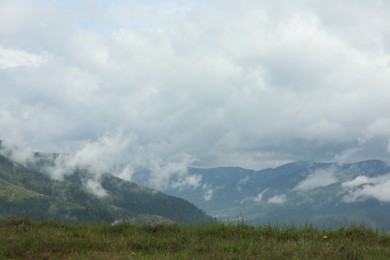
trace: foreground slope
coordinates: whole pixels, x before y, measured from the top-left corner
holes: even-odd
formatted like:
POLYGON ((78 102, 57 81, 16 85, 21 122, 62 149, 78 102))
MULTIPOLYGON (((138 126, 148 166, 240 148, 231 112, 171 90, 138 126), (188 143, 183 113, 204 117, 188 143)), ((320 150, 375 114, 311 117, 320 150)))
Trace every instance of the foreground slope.
POLYGON ((26 219, 16 220, 0 221, 0 259, 7 259, 174 259, 390 259, 390 235, 364 227, 351 227, 322 231, 309 226, 297 228, 287 226, 281 227, 266 226, 252 227, 244 225, 229 225, 218 223, 207 225, 194 226, 182 225, 160 225, 152 226, 123 223, 115 225, 67 225, 50 222, 36 223, 26 219))
POLYGON ((112 222, 121 220, 144 221, 158 221, 162 220, 193 224, 209 222, 213 219, 192 204, 183 199, 167 195, 160 192, 143 187, 134 183, 125 181, 108 174, 101 176, 99 180, 92 179, 98 181, 105 194, 98 196, 85 185, 92 177, 87 171, 77 171, 61 180, 53 180, 37 169, 22 166, 0 155, 0 217, 16 217, 27 216, 37 220, 50 219, 74 223, 85 222, 112 222))

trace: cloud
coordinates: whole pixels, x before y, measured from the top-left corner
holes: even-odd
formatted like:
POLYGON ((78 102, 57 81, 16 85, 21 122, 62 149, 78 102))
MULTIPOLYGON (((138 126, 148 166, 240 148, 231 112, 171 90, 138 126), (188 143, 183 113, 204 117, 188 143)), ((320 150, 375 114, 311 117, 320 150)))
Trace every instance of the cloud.
MULTIPOLYGON (((382 160, 388 157, 387 147, 390 135, 380 126, 387 125, 390 75, 389 56, 390 19, 386 12, 389 4, 385 1, 344 1, 336 6, 325 5, 320 1, 251 1, 222 3, 218 1, 65 1, 35 1, 18 0, 0 2, 0 80, 1 84, 0 107, 0 138, 38 151, 75 153, 86 143, 119 128, 124 129, 124 135, 137 136, 140 146, 164 158, 182 156, 181 160, 203 166, 232 165, 253 168, 261 168, 295 160, 330 160, 348 150, 355 152, 343 157, 348 161, 375 156, 382 160), (376 146, 379 139, 384 145, 376 146), (185 156, 199 159, 192 161, 185 156)), ((130 166, 125 176, 134 171, 130 166)))
POLYGON ((246 196, 242 201, 241 199, 240 203, 245 203, 243 202, 250 200, 248 201, 253 201, 259 203, 262 201, 264 193, 268 190, 268 188, 262 191, 263 192, 258 193, 258 195, 254 197, 248 197, 246 196))
POLYGON ((92 179, 88 179, 84 184, 84 185, 87 189, 88 190, 98 197, 101 198, 102 198, 108 195, 107 193, 102 186, 100 182, 92 179))
POLYGON ((15 67, 22 66, 26 66, 37 67, 45 61, 45 58, 41 56, 33 54, 18 50, 1 48, 1 45, 0 47, 0 69, 12 68, 15 67))
POLYGON ((348 181, 342 183, 342 187, 351 188, 365 184, 370 183, 370 178, 367 177, 363 175, 360 175, 358 176, 352 180, 348 181))
POLYGON ((362 150, 362 148, 357 147, 353 147, 351 148, 347 148, 346 150, 339 152, 341 153, 336 154, 333 160, 334 161, 340 164, 346 163, 351 158, 362 150))
POLYGON ((347 203, 351 203, 360 201, 364 201, 368 199, 375 199, 382 202, 390 202, 390 173, 382 176, 377 177, 373 177, 359 176, 352 180, 343 183, 342 186, 348 188, 354 188, 356 189, 349 190, 347 194, 342 198, 343 202, 347 203))
POLYGON ((269 189, 265 189, 265 190, 261 192, 254 198, 252 199, 256 202, 261 202, 262 200, 263 194, 269 189))
POLYGON ((283 195, 276 195, 272 197, 269 198, 267 202, 270 204, 275 204, 280 205, 284 204, 287 200, 286 196, 282 194, 283 195))
POLYGON ((390 202, 390 194, 389 190, 390 186, 390 181, 386 181, 386 182, 374 185, 365 185, 361 188, 355 191, 351 192, 347 195, 343 197, 343 201, 347 203, 357 202, 358 201, 363 201, 372 198, 378 200, 382 202, 390 202))
POLYGON ((388 143, 388 144, 386 148, 387 152, 390 153, 390 137, 388 143))
POLYGON ((175 161, 169 162, 165 162, 158 158, 154 160, 150 161, 150 159, 146 158, 148 164, 145 166, 150 170, 149 185, 156 188, 161 189, 165 189, 169 187, 178 188, 186 187, 195 188, 199 186, 201 179, 200 175, 188 175, 188 168, 190 164, 194 161, 194 158, 188 155, 184 154, 178 156, 175 161))
POLYGON ((323 169, 317 170, 309 175, 302 181, 297 184, 294 188, 294 190, 303 191, 314 189, 320 187, 325 187, 327 186, 338 182, 338 179, 334 168, 326 168, 328 169, 323 169))
POLYGON ((215 192, 211 189, 208 190, 204 193, 203 198, 205 201, 210 201, 213 197, 213 193, 215 192))
POLYGON ((367 126, 366 133, 366 138, 369 138, 373 136, 388 136, 390 131, 390 117, 385 117, 387 118, 381 118, 377 119, 367 126))
MULTIPOLYGON (((84 169, 98 177, 104 173, 112 171, 119 167, 125 162, 126 158, 124 155, 132 142, 136 142, 136 138, 132 136, 123 137, 122 131, 118 131, 101 137, 94 142, 87 143, 74 153, 66 154, 59 154, 52 165, 48 166, 46 170, 50 176, 56 179, 62 179, 66 175, 71 175, 78 169, 84 169)), ((124 174, 121 171, 119 175, 124 174)), ((129 170, 124 167, 124 170, 129 170)))
POLYGON ((316 139, 318 138, 324 140, 331 140, 329 141, 337 140, 341 140, 345 139, 345 133, 344 128, 341 124, 330 122, 325 119, 321 119, 303 129, 302 134, 307 138, 311 138, 316 139))
POLYGON ((100 183, 101 176, 108 173, 126 180, 130 181, 134 179, 145 179, 150 187, 158 189, 166 189, 170 187, 180 189, 184 187, 191 188, 195 188, 199 186, 201 181, 200 175, 188 173, 188 167, 195 160, 190 155, 182 154, 165 156, 158 151, 162 149, 159 145, 149 146, 151 144, 143 145, 136 135, 124 134, 121 129, 108 133, 93 141, 87 142, 74 152, 58 154, 52 156, 52 162, 42 167, 38 164, 40 161, 40 157, 35 156, 33 151, 28 149, 24 149, 6 142, 2 142, 1 154, 20 164, 27 166, 36 166, 53 179, 62 180, 68 175, 72 175, 79 170, 86 172, 84 183, 85 187, 99 197, 105 196, 106 194, 100 183))
POLYGON ((34 163, 34 153, 32 150, 28 149, 24 149, 17 146, 11 143, 10 144, 7 140, 5 141, 0 141, 0 154, 19 164, 23 165, 27 165, 33 163, 34 163))

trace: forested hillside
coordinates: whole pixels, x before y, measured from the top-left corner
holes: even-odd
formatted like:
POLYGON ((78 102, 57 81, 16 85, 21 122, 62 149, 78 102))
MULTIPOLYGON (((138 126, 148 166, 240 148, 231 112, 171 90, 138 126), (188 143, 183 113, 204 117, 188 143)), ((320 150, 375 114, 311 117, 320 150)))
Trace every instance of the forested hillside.
POLYGON ((84 222, 113 222, 122 220, 141 221, 162 221, 194 224, 200 222, 205 224, 213 219, 196 207, 183 199, 167 195, 115 177, 109 174, 102 175, 100 179, 96 180, 87 171, 79 170, 69 175, 65 176, 64 180, 54 180, 35 168, 26 168, 0 155, 0 218, 27 216, 37 220, 54 219, 65 222, 77 223, 84 222), (89 185, 97 185, 101 190, 102 194, 96 194, 89 185))

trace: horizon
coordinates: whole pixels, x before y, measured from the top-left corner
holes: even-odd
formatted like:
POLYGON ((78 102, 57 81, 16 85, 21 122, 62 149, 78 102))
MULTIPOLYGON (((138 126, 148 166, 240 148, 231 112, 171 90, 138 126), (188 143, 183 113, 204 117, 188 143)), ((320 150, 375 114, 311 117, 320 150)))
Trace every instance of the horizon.
MULTIPOLYGON (((0 155, 12 160, 22 165, 29 161, 34 162, 34 156, 38 154, 43 155, 54 155, 59 156, 63 155, 71 157, 79 156, 77 152, 62 153, 60 152, 43 152, 24 148, 14 144, 10 144, 0 139, 0 155), (20 155, 24 155, 21 158, 20 155)), ((238 165, 214 165, 206 166, 198 165, 195 163, 187 165, 187 169, 191 168, 202 169, 230 168, 238 168, 248 170, 256 171, 260 171, 268 169, 275 169, 286 165, 298 163, 330 164, 345 165, 371 161, 378 161, 386 163, 390 163, 390 160, 381 159, 375 158, 368 158, 363 160, 343 162, 331 161, 319 161, 301 160, 291 161, 280 164, 273 167, 259 168, 255 169, 242 167, 238 165)), ((108 165, 108 167, 116 168, 119 165, 116 165, 117 161, 113 160, 111 164, 108 165)), ((91 163, 89 162, 87 163, 83 162, 84 157, 79 159, 80 166, 91 163)), ((103 159, 99 157, 94 159, 97 161, 103 159)), ((123 169, 126 165, 122 165, 123 169)))

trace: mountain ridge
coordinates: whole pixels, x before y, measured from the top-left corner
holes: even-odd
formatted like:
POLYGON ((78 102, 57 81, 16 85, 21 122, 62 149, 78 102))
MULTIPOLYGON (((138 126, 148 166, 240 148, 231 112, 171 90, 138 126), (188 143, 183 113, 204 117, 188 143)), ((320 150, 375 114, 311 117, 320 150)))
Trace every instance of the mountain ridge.
POLYGON ((133 220, 143 222, 137 216, 148 216, 144 219, 163 219, 170 221, 190 224, 210 222, 214 220, 192 204, 181 198, 170 196, 134 183, 125 181, 109 174, 103 174, 100 180, 96 180, 88 176, 88 172, 80 170, 64 177, 64 180, 53 180, 43 173, 14 162, 0 154, 0 198, 2 202, 0 217, 15 217, 28 216, 38 220, 49 219, 55 219, 60 221, 76 223, 83 222, 114 222, 120 220, 133 220), (85 183, 92 179, 92 185, 100 185, 106 194, 100 197, 85 188, 85 183), (8 193, 11 188, 17 193, 23 191, 31 195, 25 197, 19 201, 14 201, 8 193), (31 196, 35 193, 39 196, 31 196))
POLYGON ((163 217, 179 222, 195 223, 197 220, 210 221, 204 212, 222 221, 233 221, 238 218, 251 225, 266 224, 289 224, 300 225, 308 223, 333 226, 348 222, 350 223, 365 224, 390 230, 390 191, 390 162, 374 159, 350 163, 298 161, 271 168, 256 170, 239 167, 221 167, 205 168, 189 167, 185 175, 195 181, 188 186, 168 185, 159 191, 148 188, 150 175, 144 168, 142 172, 135 172, 132 176, 137 183, 124 181, 107 173, 92 173, 85 169, 76 167, 72 173, 62 174, 62 181, 51 179, 39 170, 55 165, 54 161, 60 154, 48 154, 34 153, 34 159, 28 169, 4 157, 0 157, 0 177, 8 183, 1 184, 8 189, 10 184, 19 186, 46 196, 41 198, 28 198, 35 203, 44 206, 49 211, 50 206, 48 200, 58 212, 76 211, 85 220, 92 217, 93 221, 107 220, 112 221, 125 218, 134 218, 138 214, 163 217), (144 205, 146 200, 153 206, 144 205), (165 197, 164 193, 174 197, 165 197), (3 171, 4 166, 9 171, 3 171))
POLYGON ((189 168, 190 174, 198 175, 201 180, 196 189, 184 190, 166 189, 164 192, 185 198, 220 220, 233 220, 239 218, 250 224, 289 224, 302 225, 306 223, 312 223, 319 226, 326 225, 336 226, 346 223, 355 224, 364 224, 390 230, 390 195, 384 191, 390 188, 390 164, 385 161, 372 159, 351 163, 343 163, 299 161, 286 164, 277 167, 258 170, 251 170, 233 167, 223 167, 207 169, 189 168))

